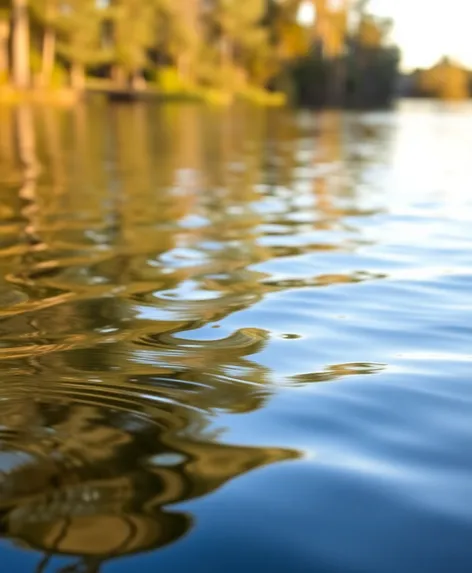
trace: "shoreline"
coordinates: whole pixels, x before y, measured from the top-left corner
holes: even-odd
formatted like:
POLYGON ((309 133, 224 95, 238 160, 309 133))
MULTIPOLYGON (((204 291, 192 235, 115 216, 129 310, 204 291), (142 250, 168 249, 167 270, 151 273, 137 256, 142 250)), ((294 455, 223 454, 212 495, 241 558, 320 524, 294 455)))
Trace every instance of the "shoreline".
POLYGON ((4 86, 0 88, 0 104, 7 104, 11 105, 26 104, 72 106, 91 96, 102 96, 110 102, 132 103, 137 102, 149 102, 164 103, 168 102, 197 103, 226 107, 238 100, 244 100, 265 107, 282 107, 286 105, 287 100, 284 94, 267 92, 258 88, 250 88, 234 93, 213 89, 199 89, 171 92, 164 92, 152 86, 137 90, 106 85, 99 85, 92 83, 81 90, 69 88, 35 88, 20 90, 10 86, 4 86))

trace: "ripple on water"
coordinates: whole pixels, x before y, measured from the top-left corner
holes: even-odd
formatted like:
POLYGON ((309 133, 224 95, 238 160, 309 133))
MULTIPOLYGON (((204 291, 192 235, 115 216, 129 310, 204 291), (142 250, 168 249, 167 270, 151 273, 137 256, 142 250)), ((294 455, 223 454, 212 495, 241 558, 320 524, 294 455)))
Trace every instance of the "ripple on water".
POLYGON ((391 114, 318 114, 236 107, 221 112, 198 106, 143 105, 98 107, 93 102, 64 111, 18 107, 3 111, 0 221, 0 535, 8 541, 0 549, 8 570, 88 571, 133 569, 169 571, 254 571, 265 567, 276 572, 370 573, 469 572, 471 562, 471 407, 471 203, 466 181, 472 126, 470 113, 407 107, 391 114), (27 165, 34 133, 42 175, 17 174, 18 165, 27 165))

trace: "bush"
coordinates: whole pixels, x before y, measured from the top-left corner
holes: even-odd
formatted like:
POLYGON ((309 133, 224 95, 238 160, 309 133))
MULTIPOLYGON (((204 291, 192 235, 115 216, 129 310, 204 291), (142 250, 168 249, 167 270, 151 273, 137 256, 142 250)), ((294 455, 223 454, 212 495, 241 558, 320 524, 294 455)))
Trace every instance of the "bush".
POLYGON ((178 73, 178 70, 174 67, 165 67, 157 71, 155 79, 157 85, 161 91, 165 94, 172 94, 184 92, 187 88, 182 81, 178 73))
POLYGON ((56 64, 53 69, 50 80, 50 87, 54 89, 60 89, 68 84, 68 75, 65 69, 60 64, 56 64))
POLYGON ((248 86, 238 91, 238 96, 252 103, 264 106, 279 107, 285 105, 287 102, 287 95, 281 92, 270 92, 261 88, 253 86, 248 86))

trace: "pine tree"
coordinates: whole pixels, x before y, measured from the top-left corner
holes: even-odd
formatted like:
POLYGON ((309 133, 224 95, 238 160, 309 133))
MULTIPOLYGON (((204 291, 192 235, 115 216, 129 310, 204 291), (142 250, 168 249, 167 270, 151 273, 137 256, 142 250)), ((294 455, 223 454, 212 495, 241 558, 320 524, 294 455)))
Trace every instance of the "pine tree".
POLYGON ((51 84, 51 78, 54 67, 56 56, 57 22, 59 16, 62 3, 60 0, 31 0, 32 16, 39 23, 41 30, 41 66, 39 80, 40 86, 45 86, 51 84))
POLYGON ((266 0, 216 0, 213 11, 213 19, 218 40, 220 65, 223 70, 237 70, 244 81, 247 77, 249 71, 250 63, 253 58, 262 57, 269 43, 269 36, 263 24, 267 9, 266 0))
POLYGON ((133 88, 139 87, 142 82, 142 73, 149 63, 148 54, 149 50, 156 42, 158 9, 167 7, 167 0, 115 0, 112 5, 112 19, 114 51, 115 78, 119 81, 128 80, 133 88))
POLYGON ((301 0, 287 0, 281 3, 276 0, 269 0, 265 19, 264 23, 266 27, 269 38, 273 61, 276 66, 276 71, 289 66, 291 62, 308 54, 310 50, 312 42, 312 36, 307 28, 301 25, 297 20, 297 15, 301 4, 301 0))
POLYGON ((71 83, 72 87, 79 90, 84 89, 86 71, 87 67, 101 63, 107 58, 102 44, 103 36, 102 24, 104 16, 103 10, 98 9, 95 0, 67 0, 60 3, 60 12, 56 21, 59 34, 57 49, 64 59, 69 63, 71 83))
POLYGON ((201 0, 180 0, 180 2, 176 2, 165 10, 167 28, 166 37, 166 46, 169 54, 176 65, 180 79, 183 84, 190 84, 194 83, 198 75, 198 67, 203 28, 201 25, 201 0))
MULTIPOLYGON (((166 76, 176 89, 193 86, 217 87, 224 91, 223 99, 230 99, 231 92, 260 93, 252 85, 272 89, 282 81, 287 91, 293 91, 291 77, 303 85, 299 92, 321 101, 341 102, 343 95, 349 91, 361 102, 393 93, 399 53, 386 42, 388 27, 385 22, 368 14, 368 0, 0 0, 0 75, 8 78, 9 72, 15 86, 21 89, 30 87, 30 35, 34 55, 39 51, 39 85, 50 86, 56 62, 67 65, 73 88, 84 89, 86 72, 102 74, 110 69, 112 78, 123 86, 142 87, 145 78, 154 74, 160 66, 174 66, 175 71, 166 76), (310 1, 316 10, 314 26, 302 25, 298 20, 300 6, 310 1)), ((462 91, 462 75, 454 69, 444 72, 454 85, 454 94, 462 91)))
POLYGON ((359 0, 354 6, 356 25, 352 31, 350 55, 351 79, 355 88, 353 93, 354 103, 357 106, 389 104, 395 92, 399 58, 398 50, 394 47, 389 45, 388 40, 392 24, 391 20, 374 16, 367 11, 368 5, 368 0, 359 0))

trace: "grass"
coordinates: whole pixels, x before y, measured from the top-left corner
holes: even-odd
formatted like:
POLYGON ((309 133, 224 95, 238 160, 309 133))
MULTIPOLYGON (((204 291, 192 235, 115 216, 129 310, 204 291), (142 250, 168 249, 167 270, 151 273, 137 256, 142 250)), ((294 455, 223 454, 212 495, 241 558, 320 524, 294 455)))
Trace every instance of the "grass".
MULTIPOLYGON (((163 101, 199 102, 212 106, 225 107, 230 105, 237 99, 247 101, 256 105, 274 107, 279 107, 286 104, 286 95, 278 92, 273 93, 254 86, 247 86, 235 92, 216 88, 191 86, 183 86, 163 89, 155 83, 148 83, 145 89, 137 94, 141 94, 143 99, 163 101)), ((0 104, 6 104, 15 105, 27 103, 46 105, 73 106, 82 96, 81 92, 66 87, 20 90, 16 89, 4 83, 0 88, 0 104)), ((94 78, 86 81, 85 93, 96 93, 104 96, 122 93, 126 93, 126 89, 121 89, 109 80, 94 78)), ((128 92, 132 96, 133 92, 128 92)))
POLYGON ((0 103, 8 105, 17 105, 27 103, 66 106, 71 106, 75 104, 80 97, 79 93, 68 88, 46 89, 39 89, 19 90, 9 86, 2 86, 0 89, 0 103))

